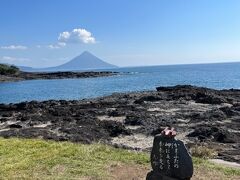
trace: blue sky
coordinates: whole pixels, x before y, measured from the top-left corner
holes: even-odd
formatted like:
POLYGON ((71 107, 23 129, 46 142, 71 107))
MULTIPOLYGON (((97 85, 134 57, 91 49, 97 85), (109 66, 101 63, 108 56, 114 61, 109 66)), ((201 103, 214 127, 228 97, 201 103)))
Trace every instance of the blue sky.
POLYGON ((0 0, 0 62, 37 67, 44 67, 58 65, 65 62, 87 50, 104 60, 120 66, 136 66, 149 65, 199 63, 226 62, 240 61, 240 0, 234 0, 123 0, 43 0, 39 1, 29 0, 0 0))

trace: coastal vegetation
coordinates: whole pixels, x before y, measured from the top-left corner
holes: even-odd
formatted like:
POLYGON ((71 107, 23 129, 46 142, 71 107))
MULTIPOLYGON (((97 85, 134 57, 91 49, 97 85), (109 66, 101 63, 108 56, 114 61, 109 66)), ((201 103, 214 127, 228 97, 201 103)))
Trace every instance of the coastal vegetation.
POLYGON ((15 74, 19 72, 19 68, 13 65, 0 64, 0 75, 10 75, 15 74))
MULTIPOLYGON (((118 178, 125 177, 136 177, 144 179, 150 167, 149 153, 132 151, 114 148, 107 145, 95 144, 90 145, 66 142, 57 142, 48 140, 32 139, 26 139, 12 138, 8 139, 0 138, 0 179, 13 179, 17 178, 24 179, 102 179, 115 179, 117 175, 118 178), (126 171, 121 174, 121 170, 126 171)), ((210 178, 219 179, 238 179, 240 176, 240 171, 239 169, 222 166, 211 163, 204 159, 198 158, 193 158, 195 171, 193 179, 212 179, 210 178)))
POLYGON ((211 158, 216 158, 217 156, 217 151, 211 148, 207 147, 203 145, 196 145, 192 147, 191 147, 190 151, 193 156, 202 158, 206 159, 211 158))

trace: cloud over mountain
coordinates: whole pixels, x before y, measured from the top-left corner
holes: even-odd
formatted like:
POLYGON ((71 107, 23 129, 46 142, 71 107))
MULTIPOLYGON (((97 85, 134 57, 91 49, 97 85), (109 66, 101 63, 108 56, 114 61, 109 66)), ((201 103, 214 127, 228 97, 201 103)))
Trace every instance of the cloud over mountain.
POLYGON ((78 42, 82 43, 87 44, 92 44, 96 43, 96 41, 91 32, 90 32, 85 29, 77 28, 79 29, 74 29, 70 32, 67 31, 60 33, 58 38, 59 42, 72 43, 80 43, 78 42))
MULTIPOLYGON (((86 30, 86 29, 77 28, 70 31, 65 31, 60 33, 58 37, 58 42, 53 44, 50 44, 44 47, 47 47, 49 49, 59 49, 65 47, 67 44, 72 43, 77 43, 92 44, 96 43, 95 37, 93 37, 92 33, 86 30)), ((41 46, 39 45, 36 47, 41 48, 41 46)))

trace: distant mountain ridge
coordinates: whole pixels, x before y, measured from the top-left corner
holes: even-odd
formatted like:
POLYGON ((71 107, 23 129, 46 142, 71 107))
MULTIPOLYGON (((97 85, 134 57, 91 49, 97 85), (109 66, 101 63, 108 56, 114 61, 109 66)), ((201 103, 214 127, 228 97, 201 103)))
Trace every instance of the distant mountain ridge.
POLYGON ((19 66, 20 70, 25 71, 31 71, 29 72, 38 71, 72 71, 89 70, 108 69, 117 68, 117 66, 111 64, 104 61, 87 51, 84 51, 82 54, 63 64, 58 66, 45 68, 34 68, 23 66, 19 66))

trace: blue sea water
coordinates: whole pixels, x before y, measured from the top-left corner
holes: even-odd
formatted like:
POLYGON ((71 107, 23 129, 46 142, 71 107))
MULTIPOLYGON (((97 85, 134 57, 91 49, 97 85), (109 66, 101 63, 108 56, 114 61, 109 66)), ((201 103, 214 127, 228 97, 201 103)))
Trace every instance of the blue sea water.
POLYGON ((115 92, 127 92, 149 90, 154 90, 158 86, 171 86, 181 84, 187 84, 201 86, 218 89, 228 89, 233 88, 240 89, 240 63, 222 63, 220 64, 175 65, 163 66, 139 67, 124 68, 114 69, 114 71, 122 72, 119 75, 110 77, 89 78, 83 79, 69 79, 47 80, 36 80, 0 83, 0 103, 15 103, 25 101, 37 100, 40 101, 52 99, 57 99, 72 100, 90 98, 109 95, 115 92))

